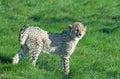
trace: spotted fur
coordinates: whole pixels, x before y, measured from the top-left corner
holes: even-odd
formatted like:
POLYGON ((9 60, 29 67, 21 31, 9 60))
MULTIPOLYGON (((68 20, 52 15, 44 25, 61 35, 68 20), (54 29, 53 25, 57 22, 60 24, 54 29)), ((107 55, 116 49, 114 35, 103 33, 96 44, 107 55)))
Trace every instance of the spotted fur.
POLYGON ((71 25, 69 25, 69 28, 65 30, 61 33, 57 33, 55 34, 45 31, 38 27, 28 26, 23 27, 20 33, 20 39, 19 37, 20 43, 20 49, 19 49, 17 54, 13 57, 13 64, 17 64, 22 57, 24 56, 27 51, 31 52, 30 53, 30 60, 33 65, 35 65, 36 62, 41 51, 46 52, 50 54, 56 54, 60 56, 62 67, 63 71, 65 75, 69 73, 70 69, 69 68, 69 59, 75 48, 79 40, 85 35, 86 31, 86 29, 83 24, 79 22, 76 22, 71 25))

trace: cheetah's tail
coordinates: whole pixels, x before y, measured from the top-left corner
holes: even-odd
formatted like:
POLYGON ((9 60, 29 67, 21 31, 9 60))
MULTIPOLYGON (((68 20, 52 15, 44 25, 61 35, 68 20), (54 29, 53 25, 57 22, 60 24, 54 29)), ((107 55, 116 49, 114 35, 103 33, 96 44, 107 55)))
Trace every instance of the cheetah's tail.
POLYGON ((19 41, 21 45, 24 45, 27 38, 28 37, 27 30, 29 27, 29 25, 25 25, 21 28, 19 36, 19 41))

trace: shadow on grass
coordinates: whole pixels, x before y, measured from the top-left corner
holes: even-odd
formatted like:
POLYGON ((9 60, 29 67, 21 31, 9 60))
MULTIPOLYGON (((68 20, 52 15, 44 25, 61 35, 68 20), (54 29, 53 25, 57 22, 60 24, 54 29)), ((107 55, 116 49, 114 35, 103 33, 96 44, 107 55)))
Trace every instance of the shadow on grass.
POLYGON ((43 20, 43 15, 42 14, 40 15, 34 15, 29 17, 29 19, 34 20, 32 21, 38 22, 42 20, 43 21, 47 23, 59 22, 62 23, 60 22, 65 22, 69 21, 73 22, 77 21, 77 20, 71 17, 60 17, 58 18, 54 17, 44 18, 43 20))
POLYGON ((61 65, 59 60, 53 59, 55 58, 52 59, 48 57, 49 58, 45 58, 47 57, 47 55, 44 59, 42 58, 39 59, 36 66, 37 66, 38 69, 45 69, 47 71, 51 71, 49 72, 53 71, 56 75, 57 76, 59 76, 61 73, 62 79, 71 79, 72 78, 71 74, 72 76, 72 72, 71 71, 68 75, 64 75, 62 71, 61 65), (53 64, 53 62, 54 62, 54 63, 53 64))
POLYGON ((56 68, 55 64, 52 63, 52 61, 46 60, 40 60, 40 61, 36 63, 36 66, 40 69, 44 69, 48 71, 53 71, 59 69, 57 68, 56 68))
POLYGON ((90 24, 94 24, 99 25, 97 24, 108 26, 114 25, 118 25, 120 20, 120 15, 113 15, 101 14, 101 11, 102 9, 103 11, 103 13, 107 10, 104 10, 103 9, 106 7, 107 6, 104 6, 99 8, 96 10, 100 11, 100 12, 89 15, 84 17, 83 19, 92 18, 96 18, 96 20, 92 20, 84 23, 84 24, 89 25, 90 24), (109 21, 110 20, 112 21, 109 21))
POLYGON ((60 22, 58 23, 64 22, 68 22, 69 21, 73 22, 78 21, 76 19, 69 17, 57 18, 53 17, 55 18, 49 18, 45 19, 45 22, 49 23, 56 22, 60 22))
POLYGON ((100 32, 107 33, 107 34, 112 33, 118 29, 120 28, 120 26, 118 26, 111 29, 109 28, 104 28, 99 30, 100 32))
POLYGON ((5 56, 4 56, 0 54, 0 62, 5 64, 12 63, 12 58, 5 56))
POLYGON ((48 71, 52 71, 57 75, 55 76, 59 76, 60 73, 62 75, 62 79, 71 79, 72 78, 71 74, 72 76, 72 72, 71 71, 68 75, 64 75, 62 71, 61 64, 56 64, 61 66, 58 68, 57 69, 58 66, 52 64, 48 64, 48 62, 44 61, 39 63, 42 63, 40 64, 39 64, 38 68, 47 70, 48 71))
POLYGON ((72 79, 72 73, 70 72, 68 75, 64 75, 63 73, 62 79, 72 79))

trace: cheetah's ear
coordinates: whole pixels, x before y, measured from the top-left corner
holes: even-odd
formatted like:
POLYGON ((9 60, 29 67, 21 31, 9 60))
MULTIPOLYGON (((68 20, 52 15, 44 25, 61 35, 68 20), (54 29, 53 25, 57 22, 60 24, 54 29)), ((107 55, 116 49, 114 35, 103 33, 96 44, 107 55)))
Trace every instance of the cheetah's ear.
POLYGON ((70 29, 72 29, 72 25, 70 23, 69 28, 70 29))

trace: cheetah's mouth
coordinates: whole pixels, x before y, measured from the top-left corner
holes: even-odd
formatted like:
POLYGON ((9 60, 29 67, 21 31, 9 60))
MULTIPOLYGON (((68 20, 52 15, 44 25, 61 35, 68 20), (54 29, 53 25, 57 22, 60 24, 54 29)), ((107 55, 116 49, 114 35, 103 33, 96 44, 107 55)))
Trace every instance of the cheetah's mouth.
POLYGON ((75 35, 79 38, 81 37, 81 34, 79 33, 75 35))

